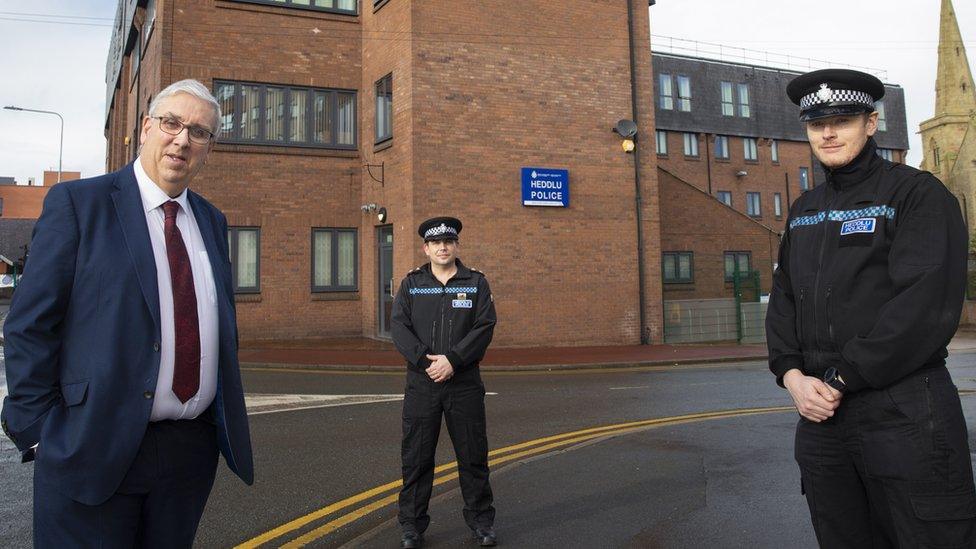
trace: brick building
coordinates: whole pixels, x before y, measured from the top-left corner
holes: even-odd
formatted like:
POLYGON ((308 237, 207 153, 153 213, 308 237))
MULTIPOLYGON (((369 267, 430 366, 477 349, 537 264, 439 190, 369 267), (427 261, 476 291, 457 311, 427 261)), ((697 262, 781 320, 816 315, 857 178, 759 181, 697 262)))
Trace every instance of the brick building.
MULTIPOLYGON (((746 271, 759 271, 763 292, 769 289, 778 246, 769 237, 783 232, 790 205, 801 193, 824 181, 824 175, 808 144, 804 127, 797 117, 798 109, 785 95, 786 84, 799 72, 674 54, 654 52, 656 149, 659 167, 669 175, 661 180, 663 230, 664 296, 666 300, 730 297, 732 293, 731 276, 737 266, 746 271), (725 214, 701 201, 701 197, 710 195, 733 210, 725 214), (704 193, 699 195, 683 188, 681 194, 696 203, 666 198, 681 189, 679 181, 704 193)), ((885 98, 877 105, 881 119, 876 137, 882 157, 902 163, 908 144, 903 89, 887 83, 885 98)))
MULTIPOLYGON (((0 255, 14 262, 20 262, 24 256, 24 247, 29 244, 35 223, 41 212, 44 199, 51 186, 57 182, 57 172, 45 171, 43 177, 44 185, 17 185, 12 178, 0 178, 0 255)), ((62 172, 62 180, 66 181, 80 178, 80 172, 62 172)), ((12 266, 0 260, 0 274, 12 273, 12 266)), ((19 264, 18 269, 23 267, 19 264)))
POLYGON ((570 345, 660 342, 663 335, 659 201, 655 155, 646 149, 627 156, 610 128, 620 119, 636 119, 639 143, 652 143, 653 100, 647 2, 508 0, 463 3, 452 0, 207 0, 120 0, 107 67, 106 168, 116 170, 136 157, 140 123, 154 94, 171 81, 195 77, 211 87, 223 107, 222 132, 208 164, 193 186, 228 216, 240 333, 244 341, 387 335, 392 290, 406 272, 425 260, 414 228, 425 218, 453 213, 464 220, 461 256, 467 264, 484 271, 492 284, 499 320, 496 345, 570 345), (567 207, 522 206, 521 168, 567 169, 571 201, 567 207), (643 242, 638 246, 638 218, 643 242))

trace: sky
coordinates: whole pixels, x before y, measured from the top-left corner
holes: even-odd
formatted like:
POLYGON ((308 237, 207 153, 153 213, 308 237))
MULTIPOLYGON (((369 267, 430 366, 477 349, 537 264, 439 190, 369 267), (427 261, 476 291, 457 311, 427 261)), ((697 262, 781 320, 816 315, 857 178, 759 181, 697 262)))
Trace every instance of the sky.
MULTIPOLYGON (((933 115, 940 0, 846 0, 842 3, 790 0, 660 0, 650 8, 653 44, 675 43, 667 37, 770 52, 772 60, 785 55, 821 60, 831 63, 870 67, 888 72, 885 80, 905 88, 910 144, 908 163, 915 166, 921 161, 920 142, 915 132, 919 123, 933 115)), ((84 178, 104 173, 105 66, 117 0, 0 0, 0 104, 60 112, 64 118, 63 170, 81 171, 84 178)), ((0 110, 0 176, 13 176, 22 184, 31 176, 40 181, 44 169, 58 169, 60 123, 57 116, 0 110)), ((976 59, 976 1, 955 0, 954 5, 971 63, 976 59)))

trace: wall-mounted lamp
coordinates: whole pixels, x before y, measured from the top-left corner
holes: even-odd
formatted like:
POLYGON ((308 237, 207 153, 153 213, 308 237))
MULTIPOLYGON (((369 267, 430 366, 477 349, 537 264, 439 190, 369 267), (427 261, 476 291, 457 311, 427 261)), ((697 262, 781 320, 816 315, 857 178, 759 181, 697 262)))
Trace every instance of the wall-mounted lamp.
POLYGON ((387 219, 387 211, 385 207, 381 207, 378 212, 377 214, 377 218, 380 224, 386 223, 387 219))
POLYGON ((612 130, 623 138, 621 145, 622 149, 625 153, 632 153, 636 147, 637 124, 633 121, 628 119, 623 119, 618 121, 616 125, 612 130))

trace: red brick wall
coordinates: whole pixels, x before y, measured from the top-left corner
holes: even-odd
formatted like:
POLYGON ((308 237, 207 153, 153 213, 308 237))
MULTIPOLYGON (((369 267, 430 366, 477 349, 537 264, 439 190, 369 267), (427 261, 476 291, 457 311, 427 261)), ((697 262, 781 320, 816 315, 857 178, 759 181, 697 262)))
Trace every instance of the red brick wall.
POLYGON ((744 160, 743 138, 728 136, 729 160, 719 160, 714 157, 714 135, 708 134, 708 159, 706 155, 705 134, 698 134, 699 146, 699 158, 685 157, 683 153, 683 133, 668 131, 667 135, 668 143, 668 155, 658 157, 659 164, 677 177, 708 193, 708 175, 711 170, 711 194, 716 197, 719 190, 732 192, 732 208, 746 213, 746 192, 757 192, 761 194, 761 215, 757 220, 780 231, 784 229, 790 205, 800 194, 799 167, 809 168, 811 185, 814 177, 809 144, 804 142, 778 140, 779 163, 771 162, 771 148, 769 140, 757 139, 758 162, 744 160), (782 215, 778 217, 774 215, 774 193, 781 193, 782 215), (746 176, 735 176, 740 171, 748 172, 746 176), (789 182, 787 191, 787 175, 789 182))
POLYGON ((0 199, 3 205, 0 217, 7 219, 38 219, 42 210, 43 201, 51 186, 0 185, 0 199))
MULTIPOLYGON (((424 260, 415 230, 419 222, 432 215, 453 214, 463 218, 462 259, 487 273, 494 291, 500 320, 496 345, 635 343, 640 341, 633 155, 621 153, 619 137, 608 131, 619 119, 632 118, 626 3, 608 0, 560 3, 508 0, 489 3, 436 0, 390 2, 374 13, 368 1, 358 17, 227 1, 159 1, 157 22, 141 68, 140 102, 174 80, 193 77, 209 85, 217 79, 359 90, 359 151, 347 152, 218 143, 208 164, 191 186, 223 210, 232 225, 261 227, 260 295, 238 296, 238 318, 242 340, 310 338, 376 334, 376 217, 361 213, 359 205, 372 202, 387 208, 394 231, 394 273, 397 280, 424 260), (351 294, 312 294, 310 290, 310 231, 312 227, 359 227, 359 291, 351 294), (520 170, 522 166, 569 168, 571 205, 568 209, 521 207, 520 170), (393 72, 393 142, 374 147, 375 81, 393 72), (363 169, 363 163, 385 165, 385 183, 374 182, 363 169), (581 313, 587 317, 586 330, 580 330, 581 313)), ((661 341, 660 218, 655 154, 642 148, 640 159, 646 261, 647 323, 652 341, 661 341)), ((637 1, 635 11, 640 144, 654 141, 650 54, 647 9, 637 1)), ((123 85, 115 100, 124 117, 113 111, 107 132, 111 140, 131 133, 136 115, 136 95, 123 85)), ((109 163, 120 157, 118 144, 109 144, 109 163)))
POLYGON ((724 281, 724 252, 729 251, 750 251, 752 270, 759 270, 762 291, 767 294, 771 287, 772 270, 778 254, 779 238, 776 232, 746 216, 725 206, 691 184, 684 181, 664 169, 659 169, 659 178, 662 200, 662 218, 666 220, 661 233, 661 252, 693 251, 693 283, 670 283, 664 285, 664 300, 670 300, 733 297, 732 283, 724 281))

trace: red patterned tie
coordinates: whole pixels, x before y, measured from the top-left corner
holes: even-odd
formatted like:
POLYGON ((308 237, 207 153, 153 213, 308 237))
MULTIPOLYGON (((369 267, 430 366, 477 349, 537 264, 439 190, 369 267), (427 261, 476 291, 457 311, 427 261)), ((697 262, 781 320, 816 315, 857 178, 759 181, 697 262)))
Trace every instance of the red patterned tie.
POLYGON ((173 382, 173 391, 182 403, 186 402, 198 392, 200 372, 200 339, 196 297, 189 257, 180 231, 176 224, 176 219, 180 204, 174 201, 169 201, 163 204, 165 215, 164 231, 172 284, 175 327, 175 358, 173 382))

